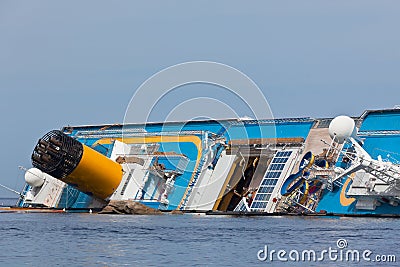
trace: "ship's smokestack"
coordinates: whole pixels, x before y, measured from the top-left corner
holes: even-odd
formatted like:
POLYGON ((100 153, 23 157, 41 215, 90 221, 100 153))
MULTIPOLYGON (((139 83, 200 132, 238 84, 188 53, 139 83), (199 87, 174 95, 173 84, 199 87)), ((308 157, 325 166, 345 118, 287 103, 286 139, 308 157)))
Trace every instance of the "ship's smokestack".
POLYGON ((89 147, 83 144, 58 130, 54 130, 49 132, 40 139, 35 147, 31 157, 33 166, 50 175, 58 179, 75 187, 81 191, 95 196, 102 199, 107 199, 117 188, 121 181, 123 173, 121 165, 113 161, 89 147))

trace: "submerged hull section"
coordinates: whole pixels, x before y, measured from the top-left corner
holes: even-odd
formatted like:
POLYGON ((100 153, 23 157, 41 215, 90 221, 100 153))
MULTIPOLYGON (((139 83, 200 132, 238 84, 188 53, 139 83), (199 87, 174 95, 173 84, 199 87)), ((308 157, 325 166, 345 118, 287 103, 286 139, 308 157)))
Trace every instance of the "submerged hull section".
MULTIPOLYGON (((340 142, 331 141, 332 133, 328 128, 333 118, 315 119, 309 118, 262 120, 193 121, 189 122, 121 126, 109 125, 68 127, 63 129, 63 133, 83 145, 84 153, 77 160, 76 168, 63 177, 54 177, 65 183, 60 187, 64 192, 58 192, 57 203, 51 203, 54 208, 101 208, 110 200, 138 201, 150 207, 163 210, 202 211, 252 213, 324 214, 329 213, 355 215, 372 214, 400 214, 400 195, 396 172, 400 158, 400 110, 365 111, 363 115, 354 119, 358 132, 349 130, 349 140, 340 135, 340 142), (356 155, 360 151, 371 156, 371 162, 386 169, 377 170, 370 166, 359 164, 358 159, 348 155, 356 155), (107 192, 96 190, 100 187, 110 188, 107 192), (358 143, 363 145, 357 151, 358 143)), ((41 192, 41 188, 27 185, 23 193, 41 192)), ((23 208, 32 204, 22 198, 18 205, 23 208)), ((45 207, 46 203, 35 203, 45 207)))

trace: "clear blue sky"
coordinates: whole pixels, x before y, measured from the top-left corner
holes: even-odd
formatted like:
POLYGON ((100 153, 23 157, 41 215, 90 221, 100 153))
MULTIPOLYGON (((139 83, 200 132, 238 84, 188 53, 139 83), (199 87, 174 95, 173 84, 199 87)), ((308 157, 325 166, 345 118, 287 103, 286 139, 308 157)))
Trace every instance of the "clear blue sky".
MULTIPOLYGON (((23 173, 17 169, 18 165, 30 166, 30 154, 38 138, 49 130, 67 125, 122 122, 125 109, 136 88, 150 76, 164 68, 182 62, 197 60, 216 61, 230 65, 244 72, 256 82, 263 91, 276 117, 293 117, 304 116, 321 117, 341 114, 360 115, 364 109, 388 108, 400 103, 400 1, 358 1, 239 1, 144 1, 140 4, 133 1, 56 1, 0 1, 0 105, 2 150, 1 157, 1 183, 19 190, 23 184, 23 173)), ((5 191, 0 189, 0 196, 10 195, 5 191)))

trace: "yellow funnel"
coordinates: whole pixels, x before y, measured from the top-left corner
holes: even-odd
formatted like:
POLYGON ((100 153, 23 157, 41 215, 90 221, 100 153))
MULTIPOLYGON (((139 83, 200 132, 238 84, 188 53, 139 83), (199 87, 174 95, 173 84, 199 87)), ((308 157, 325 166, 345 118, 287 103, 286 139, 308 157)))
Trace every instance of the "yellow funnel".
POLYGON ((39 140, 32 155, 32 162, 33 166, 54 177, 77 188, 79 190, 90 195, 93 195, 102 199, 106 199, 111 196, 121 182, 123 173, 121 165, 113 161, 89 147, 66 135, 60 131, 51 131, 39 140))

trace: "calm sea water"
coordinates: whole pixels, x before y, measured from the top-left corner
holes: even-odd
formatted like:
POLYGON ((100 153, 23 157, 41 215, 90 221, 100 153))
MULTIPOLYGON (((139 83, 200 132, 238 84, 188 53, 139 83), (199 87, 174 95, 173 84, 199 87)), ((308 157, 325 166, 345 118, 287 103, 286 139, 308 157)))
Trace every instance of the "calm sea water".
MULTIPOLYGON (((132 216, 81 214, 44 214, 0 213, 0 266, 165 266, 286 266, 319 266, 323 265, 338 266, 376 266, 377 262, 352 262, 330 261, 328 257, 322 262, 281 262, 276 259, 263 261, 258 260, 257 253, 267 245, 269 250, 296 250, 300 251, 307 250, 321 251, 330 247, 338 249, 336 241, 341 238, 347 241, 347 249, 363 251, 367 249, 373 252, 370 259, 377 255, 396 255, 400 258, 400 219, 354 218, 266 217, 248 217, 208 216, 195 214, 147 216, 132 216)), ((397 263, 380 263, 379 266, 397 266, 397 263)))

